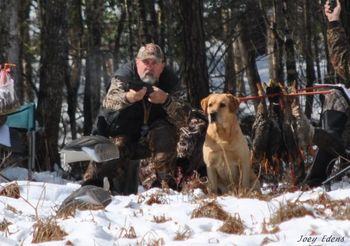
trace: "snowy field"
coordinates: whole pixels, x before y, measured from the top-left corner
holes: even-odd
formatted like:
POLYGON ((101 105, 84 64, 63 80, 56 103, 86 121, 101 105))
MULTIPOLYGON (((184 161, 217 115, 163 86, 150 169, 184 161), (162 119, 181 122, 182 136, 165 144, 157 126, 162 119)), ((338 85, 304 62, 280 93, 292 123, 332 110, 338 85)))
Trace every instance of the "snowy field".
POLYGON ((64 218, 57 216, 57 211, 63 200, 74 191, 80 188, 79 184, 70 182, 62 179, 55 173, 46 172, 33 174, 36 182, 25 181, 27 170, 20 168, 4 170, 3 174, 20 180, 9 183, 2 183, 2 193, 11 184, 19 187, 19 199, 0 195, 0 245, 31 245, 35 242, 48 238, 53 241, 40 242, 34 245, 76 245, 80 246, 99 245, 103 246, 114 245, 277 245, 350 245, 350 188, 349 179, 332 185, 332 191, 327 192, 322 188, 317 188, 306 192, 299 191, 274 195, 262 194, 259 199, 231 196, 209 197, 198 189, 188 193, 180 193, 169 190, 153 189, 146 191, 140 190, 139 194, 127 196, 112 196, 111 202, 104 209, 92 210, 77 210, 73 216, 68 216, 64 218), (43 225, 38 228, 38 221, 43 225))

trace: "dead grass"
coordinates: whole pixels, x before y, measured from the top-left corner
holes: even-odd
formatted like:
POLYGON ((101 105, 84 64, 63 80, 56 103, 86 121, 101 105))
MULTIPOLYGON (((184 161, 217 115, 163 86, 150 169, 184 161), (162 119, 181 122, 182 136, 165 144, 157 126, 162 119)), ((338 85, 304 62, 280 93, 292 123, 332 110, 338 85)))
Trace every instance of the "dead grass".
POLYGON ((188 239, 189 237, 190 239, 191 234, 191 230, 188 228, 182 228, 184 229, 179 229, 179 230, 175 232, 175 235, 174 240, 177 241, 184 241, 188 239))
POLYGON ((226 211, 224 211, 222 207, 215 201, 209 201, 211 202, 206 202, 198 208, 194 210, 193 211, 191 217, 192 218, 196 218, 205 217, 212 218, 224 221, 230 216, 226 211))
POLYGON ((119 233, 119 238, 124 238, 133 239, 137 237, 135 230, 133 226, 128 227, 130 228, 124 228, 126 227, 121 228, 120 235, 119 233))
POLYGON ((74 246, 74 244, 69 240, 67 240, 64 245, 67 246, 74 246))
POLYGON ((326 210, 330 210, 331 211, 334 218, 338 220, 350 220, 350 208, 349 206, 350 202, 350 198, 348 198, 341 200, 332 200, 326 193, 322 193, 317 199, 304 201, 309 203, 314 206, 315 206, 315 210, 321 215, 326 216, 326 210))
POLYGON ((139 203, 139 204, 145 201, 146 198, 144 198, 146 197, 141 194, 139 194, 137 198, 137 203, 139 203))
MULTIPOLYGON (((350 208, 349 206, 345 207, 342 206, 339 210, 339 212, 335 212, 335 219, 340 220, 350 220, 350 208)), ((350 201, 348 200, 347 199, 347 203, 348 205, 350 201)))
POLYGON ((245 227, 239 215, 240 214, 235 214, 235 216, 234 217, 230 216, 229 218, 225 220, 223 224, 219 229, 219 231, 226 233, 233 234, 239 234, 239 235, 244 233, 245 227))
POLYGON ((261 192, 255 191, 248 191, 240 189, 239 191, 232 191, 224 194, 223 196, 234 196, 238 198, 247 198, 256 199, 264 201, 270 201, 274 196, 266 194, 262 194, 261 192))
POLYGON ((151 230, 144 235, 143 236, 141 240, 136 242, 136 246, 161 246, 165 245, 164 239, 163 238, 159 238, 157 234, 151 230))
POLYGON ((7 204, 5 208, 5 209, 10 211, 14 213, 15 214, 21 214, 22 212, 18 210, 14 207, 8 204, 7 204))
POLYGON ((272 228, 268 228, 269 225, 266 223, 265 218, 263 221, 261 234, 272 234, 276 233, 280 231, 280 229, 277 225, 273 225, 272 228))
POLYGON ((8 221, 5 219, 4 218, 2 222, 0 222, 0 231, 4 232, 6 236, 7 235, 9 234, 9 228, 8 228, 12 223, 8 221))
POLYGON ((153 216, 153 222, 158 223, 164 223, 171 220, 171 218, 167 218, 163 213, 163 215, 157 216, 153 216))
POLYGON ((17 182, 14 182, 0 188, 0 196, 5 196, 17 199, 20 198, 20 190, 17 182))
POLYGON ((165 199, 163 194, 159 192, 159 193, 152 194, 146 201, 145 203, 148 205, 157 204, 168 204, 168 201, 165 199))
POLYGON ((208 178, 206 177, 200 177, 198 173, 198 172, 195 171, 193 175, 185 181, 183 182, 182 189, 181 191, 184 193, 190 193, 194 191, 196 189, 200 189, 202 190, 204 194, 208 194, 208 178))
POLYGON ((151 239, 147 241, 142 240, 144 241, 138 242, 137 241, 136 246, 161 246, 165 245, 164 239, 162 238, 158 238, 160 239, 151 239))
POLYGON ((313 213, 305 208, 300 202, 295 202, 295 203, 288 201, 285 205, 281 205, 279 209, 271 216, 270 221, 273 225, 277 225, 285 221, 287 221, 293 218, 295 218, 302 217, 306 215, 310 215, 313 216, 313 213))
POLYGON ((68 234, 62 230, 55 220, 52 218, 50 218, 46 220, 38 220, 33 226, 34 231, 33 234, 33 238, 32 243, 38 243, 50 241, 56 241, 63 240, 65 236, 69 235, 68 234))
POLYGON ((157 204, 162 204, 162 201, 159 195, 157 194, 153 194, 150 196, 151 197, 147 199, 145 203, 148 205, 157 204))

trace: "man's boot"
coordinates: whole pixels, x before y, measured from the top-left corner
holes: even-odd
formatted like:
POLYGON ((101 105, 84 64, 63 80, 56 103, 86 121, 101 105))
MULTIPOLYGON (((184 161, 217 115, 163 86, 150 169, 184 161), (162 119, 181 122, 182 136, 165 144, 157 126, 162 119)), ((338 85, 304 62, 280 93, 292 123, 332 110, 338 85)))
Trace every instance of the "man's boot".
POLYGON ((344 142, 342 138, 342 134, 347 120, 347 115, 343 112, 332 110, 328 110, 323 113, 321 122, 322 124, 322 128, 315 128, 314 136, 313 139, 313 143, 323 150, 340 155, 345 155, 345 149, 344 142))
POLYGON ((312 187, 319 186, 327 178, 329 171, 333 169, 335 158, 341 155, 345 155, 345 149, 342 137, 342 132, 344 131, 344 127, 347 120, 346 114, 342 112, 333 110, 328 110, 324 112, 321 120, 322 124, 322 128, 315 128, 313 143, 317 145, 319 148, 313 163, 303 183, 312 187))
POLYGON ((325 149, 318 149, 317 153, 310 169, 303 183, 309 186, 309 187, 313 187, 320 186, 324 180, 326 180, 330 171, 333 167, 334 166, 334 162, 337 156, 324 150, 325 149))

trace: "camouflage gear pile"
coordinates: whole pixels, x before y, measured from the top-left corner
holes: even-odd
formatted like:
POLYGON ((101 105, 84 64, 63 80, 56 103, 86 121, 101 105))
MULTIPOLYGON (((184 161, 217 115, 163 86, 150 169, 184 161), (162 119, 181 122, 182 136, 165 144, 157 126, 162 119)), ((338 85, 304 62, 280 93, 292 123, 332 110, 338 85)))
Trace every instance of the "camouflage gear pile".
POLYGON ((206 117, 202 111, 197 110, 193 110, 190 116, 188 125, 184 127, 180 128, 179 136, 179 140, 177 144, 177 149, 178 165, 182 170, 185 177, 193 174, 193 171, 205 170, 206 167, 203 158, 202 150, 205 138, 208 123, 206 117))
MULTIPOLYGON (((162 179, 166 179, 169 185, 169 179, 172 179, 172 186, 175 178, 176 188, 180 189, 183 182, 194 174, 194 171, 198 171, 200 176, 204 176, 206 167, 203 160, 202 149, 205 137, 207 125, 207 121, 205 115, 200 110, 192 110, 187 125, 180 128, 178 132, 179 138, 177 142, 166 143, 164 142, 169 142, 169 139, 162 139, 160 132, 155 131, 153 134, 153 139, 158 139, 158 145, 163 147, 167 146, 171 146, 175 143, 177 151, 177 155, 171 155, 171 150, 168 150, 167 158, 163 159, 169 160, 170 159, 176 161, 176 168, 172 168, 172 170, 176 170, 176 173, 166 171, 160 172, 161 162, 162 158, 149 158, 141 160, 140 167, 140 172, 139 176, 142 183, 145 188, 150 188, 154 186, 159 186, 162 184, 159 182, 161 174, 164 174, 162 179)), ((152 147, 154 144, 150 144, 152 147)), ((168 162, 164 162, 165 165, 168 162)))

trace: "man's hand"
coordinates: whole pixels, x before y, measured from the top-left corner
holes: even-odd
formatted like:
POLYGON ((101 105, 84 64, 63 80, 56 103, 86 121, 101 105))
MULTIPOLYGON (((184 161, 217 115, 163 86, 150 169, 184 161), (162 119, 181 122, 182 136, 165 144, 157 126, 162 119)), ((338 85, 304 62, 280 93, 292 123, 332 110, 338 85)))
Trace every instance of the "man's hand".
POLYGON ((148 97, 149 102, 156 104, 164 104, 168 97, 168 93, 165 92, 159 88, 155 86, 153 86, 153 91, 154 92, 150 93, 149 98, 148 97))
POLYGON ((325 14, 329 22, 334 21, 339 21, 340 19, 341 5, 339 0, 337 0, 337 4, 335 8, 332 10, 331 10, 329 2, 329 0, 327 0, 324 6, 325 14))
POLYGON ((137 91, 136 91, 132 89, 129 90, 126 94, 126 98, 129 103, 134 103, 139 101, 143 99, 147 91, 147 89, 148 88, 144 87, 143 88, 137 91))

